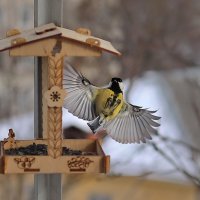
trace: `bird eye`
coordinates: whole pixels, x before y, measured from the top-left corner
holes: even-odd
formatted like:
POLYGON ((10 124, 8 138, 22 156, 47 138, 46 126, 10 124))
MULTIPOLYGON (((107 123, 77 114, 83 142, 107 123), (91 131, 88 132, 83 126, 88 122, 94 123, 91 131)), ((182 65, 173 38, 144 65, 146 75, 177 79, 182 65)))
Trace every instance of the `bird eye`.
POLYGON ((90 84, 90 81, 85 78, 83 78, 82 81, 83 84, 87 86, 88 85, 90 84))

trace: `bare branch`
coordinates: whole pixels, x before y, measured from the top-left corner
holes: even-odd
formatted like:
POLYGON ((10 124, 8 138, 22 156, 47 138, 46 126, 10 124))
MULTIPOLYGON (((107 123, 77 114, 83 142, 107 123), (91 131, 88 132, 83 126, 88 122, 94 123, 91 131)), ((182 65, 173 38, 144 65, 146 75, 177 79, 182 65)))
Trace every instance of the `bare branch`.
POLYGON ((184 175, 195 184, 195 185, 200 186, 200 180, 199 178, 194 176, 184 169, 177 165, 177 163, 169 156, 161 149, 160 149, 156 143, 152 142, 150 143, 149 143, 153 148, 153 149, 161 155, 170 163, 180 172, 184 175))
POLYGON ((179 140, 167 137, 162 135, 158 133, 157 132, 157 137, 159 137, 162 141, 166 142, 170 142, 180 145, 184 146, 199 154, 200 154, 200 149, 197 148, 181 140, 179 140))

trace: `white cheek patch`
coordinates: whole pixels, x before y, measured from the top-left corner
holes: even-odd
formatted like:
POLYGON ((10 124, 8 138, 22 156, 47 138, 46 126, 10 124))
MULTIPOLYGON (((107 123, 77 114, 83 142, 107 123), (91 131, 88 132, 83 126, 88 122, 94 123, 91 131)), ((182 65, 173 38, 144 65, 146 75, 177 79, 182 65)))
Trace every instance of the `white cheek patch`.
POLYGON ((124 89, 124 84, 121 82, 119 82, 120 89, 123 91, 124 89))

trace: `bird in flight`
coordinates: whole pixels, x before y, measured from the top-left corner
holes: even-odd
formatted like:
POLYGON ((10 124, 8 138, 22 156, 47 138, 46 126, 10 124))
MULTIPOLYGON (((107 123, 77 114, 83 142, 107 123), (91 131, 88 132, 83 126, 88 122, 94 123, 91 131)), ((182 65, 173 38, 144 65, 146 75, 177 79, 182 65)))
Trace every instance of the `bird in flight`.
POLYGON ((141 142, 145 143, 147 139, 151 140, 152 139, 151 135, 157 133, 156 127, 161 126, 156 121, 161 118, 153 114, 157 111, 151 111, 135 105, 126 102, 124 98, 124 88, 122 80, 119 78, 112 78, 108 86, 104 87, 97 87, 90 83, 90 81, 74 68, 71 65, 67 64, 64 69, 63 83, 63 87, 66 91, 67 95, 64 101, 64 107, 71 113, 79 118, 89 121, 88 125, 94 134, 95 133, 103 129, 106 130, 107 134, 115 140, 120 143, 139 143, 141 142))

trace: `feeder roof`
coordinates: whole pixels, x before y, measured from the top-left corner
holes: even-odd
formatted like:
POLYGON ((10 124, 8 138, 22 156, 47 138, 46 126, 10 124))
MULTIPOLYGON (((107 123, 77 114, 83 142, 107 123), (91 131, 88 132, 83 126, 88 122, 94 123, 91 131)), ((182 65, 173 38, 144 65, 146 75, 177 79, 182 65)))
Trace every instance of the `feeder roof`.
POLYGON ((59 27, 52 23, 51 23, 38 27, 37 27, 28 31, 21 32, 17 29, 13 29, 7 32, 6 37, 6 38, 0 40, 0 51, 8 50, 13 48, 15 47, 22 46, 25 44, 31 43, 39 40, 43 40, 47 38, 54 37, 58 38, 59 37, 79 42, 79 43, 84 44, 97 49, 107 51, 116 55, 121 55, 121 53, 114 48, 111 43, 102 39, 92 36, 91 35, 91 31, 87 29, 81 28, 80 28, 75 31, 59 27))

